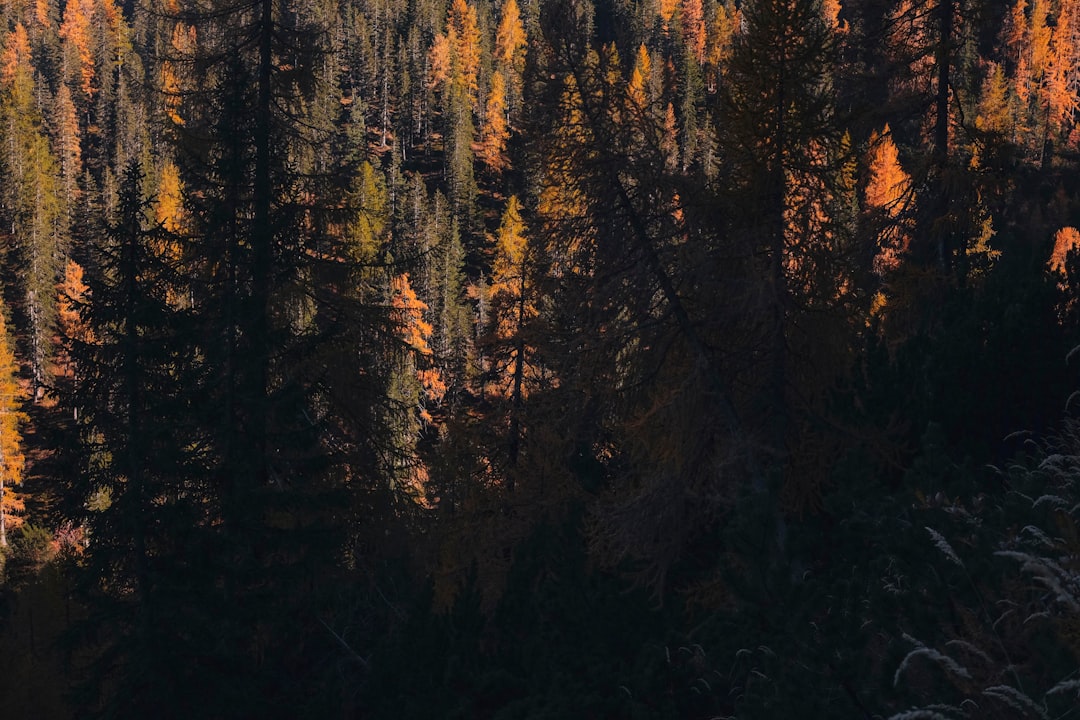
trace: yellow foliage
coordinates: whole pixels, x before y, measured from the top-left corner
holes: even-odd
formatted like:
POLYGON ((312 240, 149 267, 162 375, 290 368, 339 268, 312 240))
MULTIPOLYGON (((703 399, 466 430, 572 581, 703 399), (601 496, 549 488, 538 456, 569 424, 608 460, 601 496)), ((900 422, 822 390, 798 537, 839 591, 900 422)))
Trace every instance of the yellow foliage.
POLYGON ((48 0, 35 0, 35 21, 44 28, 47 29, 51 26, 49 10, 50 12, 50 4, 48 0))
POLYGON ((510 165, 505 155, 506 144, 509 137, 509 129, 506 117, 506 86, 503 74, 496 70, 492 75, 491 90, 485 108, 484 124, 481 129, 478 156, 482 162, 495 172, 500 172, 510 165))
POLYGON ((660 0, 659 5, 659 13, 665 27, 665 29, 675 13, 675 11, 679 4, 678 0, 660 0))
POLYGON ((477 98, 479 87, 478 82, 481 58, 480 45, 480 35, 476 10, 464 0, 452 0, 448 21, 457 73, 452 79, 462 83, 473 106, 477 106, 477 98))
POLYGON ((829 28, 835 32, 842 33, 846 32, 847 28, 846 23, 842 23, 839 19, 839 15, 842 8, 841 0, 823 0, 822 11, 829 28))
POLYGON ((1067 226, 1057 231, 1054 238, 1054 244, 1051 256, 1047 263, 1047 268, 1052 272, 1063 276, 1067 274, 1066 260, 1070 252, 1080 249, 1080 232, 1075 227, 1067 226))
POLYGON ((66 4, 62 23, 58 35, 64 41, 64 53, 70 60, 66 61, 68 75, 75 74, 79 80, 79 87, 85 96, 90 97, 94 96, 95 63, 93 41, 93 21, 94 9, 93 0, 72 0, 66 4), (73 64, 74 68, 69 67, 73 64))
POLYGON ((22 520, 19 514, 24 508, 24 499, 13 488, 22 482, 25 464, 20 427, 25 418, 20 409, 23 392, 18 382, 18 368, 7 327, 4 308, 0 305, 0 534, 21 524, 22 520))
POLYGON ((31 57, 31 51, 27 34, 23 26, 20 22, 8 35, 0 61, 0 78, 4 85, 10 85, 14 80, 17 73, 21 70, 29 72, 29 65, 31 57))
POLYGON ((638 50, 628 86, 628 95, 633 107, 639 110, 643 110, 651 104, 651 97, 649 87, 651 83, 652 67, 652 60, 645 45, 641 44, 638 50))
POLYGON ((521 18, 519 6, 515 0, 505 0, 501 8, 500 21, 496 31, 495 54, 496 61, 506 70, 512 70, 519 75, 524 70, 525 54, 527 38, 521 18))
POLYGON ((162 168, 155 210, 155 219, 168 233, 180 233, 184 226, 183 211, 183 185, 177 166, 170 161, 166 161, 162 168))

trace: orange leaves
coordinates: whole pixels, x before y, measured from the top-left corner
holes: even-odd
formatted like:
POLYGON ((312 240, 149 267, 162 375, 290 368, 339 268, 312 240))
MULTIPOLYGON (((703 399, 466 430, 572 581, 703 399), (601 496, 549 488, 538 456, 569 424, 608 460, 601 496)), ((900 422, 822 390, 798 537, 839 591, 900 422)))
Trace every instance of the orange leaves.
POLYGON ((429 52, 429 64, 431 69, 430 82, 431 87, 437 87, 450 80, 452 65, 452 45, 451 40, 446 34, 438 33, 435 38, 429 52))
POLYGON ((454 0, 449 11, 447 22, 447 33, 436 35, 429 57, 432 70, 431 81, 434 87, 448 81, 461 84, 474 108, 478 104, 479 74, 481 57, 479 28, 475 9, 464 0, 454 0))
POLYGON ((15 77, 20 70, 30 73, 30 66, 31 52, 28 37, 25 29, 21 23, 16 25, 14 30, 9 33, 5 43, 3 53, 0 57, 0 80, 5 85, 9 85, 14 82, 15 77))
POLYGON ((516 0, 505 0, 501 9, 499 25, 496 32, 495 47, 495 60, 506 69, 511 69, 519 75, 524 70, 525 56, 525 50, 527 39, 520 15, 520 10, 516 0))
POLYGON ((1004 68, 996 63, 989 63, 987 76, 984 82, 975 120, 976 127, 980 130, 990 132, 1004 133, 1008 130, 1011 123, 1007 83, 1004 68))
POLYGON ((871 179, 866 190, 866 202, 869 207, 890 209, 895 208, 909 190, 911 178, 902 168, 899 162, 898 149, 892 140, 890 128, 887 124, 880 133, 874 132, 871 137, 871 156, 870 165, 871 179))
POLYGON ((78 342, 89 343, 93 341, 93 334, 89 325, 83 318, 80 312, 80 306, 86 302, 89 289, 84 280, 84 270, 79 264, 69 259, 65 267, 64 278, 58 288, 58 319, 61 331, 64 336, 78 342))
POLYGON ((652 60, 646 47, 643 42, 639 47, 635 60, 627 90, 629 98, 632 104, 638 111, 642 111, 651 104, 651 96, 650 89, 652 73, 652 60))
POLYGON ((481 128, 478 156, 489 168, 499 173, 509 165, 505 152, 509 131, 506 115, 506 84, 502 73, 496 70, 492 75, 490 92, 485 108, 484 124, 481 128))
POLYGON ((1047 268, 1053 273, 1067 277, 1067 267, 1066 263, 1069 253, 1080 250, 1080 232, 1074 227, 1062 227, 1055 235, 1052 253, 1047 263, 1047 268))
POLYGON ((515 292, 510 288, 520 279, 527 246, 524 223, 520 213, 519 201, 516 196, 511 196, 508 201, 496 237, 496 253, 492 265, 492 280, 491 291, 494 296, 504 292, 515 292))
POLYGON ((476 10, 464 0, 453 0, 451 5, 448 23, 454 35, 455 42, 454 49, 459 63, 462 79, 471 96, 475 98, 481 58, 480 47, 480 38, 476 10))
POLYGON ((77 77, 80 90, 89 98, 95 93, 94 83, 95 63, 92 33, 94 8, 93 0, 72 0, 66 5, 59 35, 64 42, 64 51, 65 77, 77 77))
POLYGON ((683 33, 688 47, 699 65, 705 61, 706 42, 706 30, 703 9, 701 0, 682 0, 681 11, 680 15, 683 33))
POLYGON ((674 16, 676 9, 679 4, 679 0, 660 0, 658 10, 665 28, 674 16))
POLYGON ((44 28, 48 29, 51 25, 50 14, 50 5, 49 0, 35 0, 35 11, 34 16, 37 23, 44 28))
MULTIPOLYGON (((433 354, 428 343, 434 327, 423 319, 423 314, 428 308, 427 304, 420 300, 411 286, 408 274, 404 273, 394 277, 391 281, 392 306, 393 312, 392 318, 398 327, 401 339, 413 352, 421 356, 429 357, 433 354)), ((437 402, 444 396, 447 388, 438 370, 432 367, 418 369, 416 374, 427 399, 437 402)), ((430 423, 431 417, 422 409, 422 418, 430 423)))
POLYGON ((13 490, 12 486, 22 484, 25 460, 22 450, 22 440, 19 427, 25 416, 20 409, 22 394, 17 375, 18 367, 12 347, 13 343, 7 328, 4 309, 0 306, 0 544, 6 545, 6 529, 21 524, 19 514, 24 508, 23 498, 13 490))
POLYGON ((881 133, 874 133, 871 138, 870 179, 865 195, 867 207, 882 213, 886 226, 879 238, 879 250, 874 259, 874 270, 880 274, 896 269, 899 265, 901 256, 907 249, 910 239, 908 232, 902 221, 904 209, 911 187, 911 178, 900 165, 898 151, 891 137, 890 129, 887 124, 881 133))
POLYGON ((411 286, 408 274, 404 273, 391 279, 392 306, 394 310, 393 319, 400 329, 401 339, 413 350, 423 355, 431 355, 431 350, 427 342, 433 329, 431 324, 423 320, 423 312, 428 309, 427 304, 420 300, 411 286))
POLYGON ((823 0, 822 9, 825 18, 828 25, 833 31, 842 33, 846 31, 846 24, 839 21, 839 15, 842 8, 840 0, 823 0))
MULTIPOLYGON (((184 121, 180 113, 182 102, 183 85, 175 64, 169 60, 165 60, 162 64, 162 88, 164 99, 166 115, 170 121, 179 126, 184 125, 184 121)), ((171 41, 172 46, 180 57, 192 55, 196 51, 197 39, 196 28, 182 23, 177 23, 173 30, 171 41)))
POLYGON ((1058 289, 1062 294, 1058 306, 1059 319, 1063 320, 1076 309, 1077 300, 1074 293, 1070 291, 1070 286, 1075 285, 1076 278, 1070 278, 1069 274, 1068 261, 1070 254, 1080 253, 1080 230, 1071 226, 1061 228, 1055 235, 1053 250, 1046 264, 1047 270, 1057 278, 1058 289))
MULTIPOLYGON (((163 235, 156 235, 153 241, 153 248, 157 255, 171 264, 179 262, 183 254, 181 240, 187 227, 188 220, 185 209, 184 186, 177 167, 172 161, 166 161, 162 167, 154 210, 155 220, 165 232, 163 235)), ((171 305, 180 306, 184 299, 171 287, 166 294, 171 305)))

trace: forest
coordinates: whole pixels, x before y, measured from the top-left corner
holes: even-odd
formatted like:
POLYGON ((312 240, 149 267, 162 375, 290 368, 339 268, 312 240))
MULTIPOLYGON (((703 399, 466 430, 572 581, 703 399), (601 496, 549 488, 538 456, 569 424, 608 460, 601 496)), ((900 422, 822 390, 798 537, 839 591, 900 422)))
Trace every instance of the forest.
POLYGON ((1080 0, 0 0, 0 714, 34 720, 184 718, 702 719, 1063 720, 1080 707, 1080 0))

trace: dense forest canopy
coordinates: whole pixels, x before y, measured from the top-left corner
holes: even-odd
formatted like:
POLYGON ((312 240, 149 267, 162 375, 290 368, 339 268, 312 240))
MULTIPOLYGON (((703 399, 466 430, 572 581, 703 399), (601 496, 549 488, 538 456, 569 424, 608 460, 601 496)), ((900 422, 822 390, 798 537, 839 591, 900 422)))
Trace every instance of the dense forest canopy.
POLYGON ((1080 303, 1080 2, 1068 0, 6 0, 0 4, 0 707, 12 718, 1067 718, 1080 704, 1080 303))

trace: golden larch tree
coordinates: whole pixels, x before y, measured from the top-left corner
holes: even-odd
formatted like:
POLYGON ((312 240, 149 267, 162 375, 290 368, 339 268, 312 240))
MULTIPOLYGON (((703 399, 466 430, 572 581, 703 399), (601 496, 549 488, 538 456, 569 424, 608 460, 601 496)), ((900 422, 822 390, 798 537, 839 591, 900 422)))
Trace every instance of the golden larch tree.
POLYGON ((43 28, 48 30, 51 26, 50 9, 50 4, 49 0, 35 0, 34 11, 34 15, 35 21, 43 28))
POLYGON ((506 85, 502 71, 494 71, 491 80, 491 87, 485 107, 484 121, 480 134, 480 145, 477 155, 483 163, 497 174, 509 166, 505 152, 510 133, 507 117, 506 85))
POLYGON ((516 0, 505 0, 501 8, 495 41, 495 54, 496 68, 503 73, 507 89, 507 105, 508 115, 513 118, 520 104, 522 90, 523 74, 525 69, 527 37, 516 0))
POLYGON ((20 22, 8 35, 5 43, 3 52, 0 56, 0 81, 4 85, 9 85, 13 83, 17 74, 21 68, 29 67, 31 60, 31 50, 28 37, 24 27, 20 22))
POLYGON ((679 5, 679 0, 660 0, 658 10, 665 29, 667 28, 679 5))
POLYGON ((478 105, 479 80, 481 53, 480 35, 476 10, 464 0, 452 0, 448 22, 449 36, 452 42, 452 48, 458 71, 457 77, 465 89, 474 107, 478 105))
POLYGON ((910 196, 911 178, 900 165, 898 149, 892 139, 890 128, 887 124, 880 133, 873 133, 870 141, 871 153, 869 165, 870 179, 865 192, 866 208, 880 212, 884 227, 878 237, 878 246, 873 263, 875 272, 883 274, 899 267, 901 257, 907 250, 910 240, 910 233, 903 221, 905 205, 910 196))
POLYGON ((652 59, 646 46, 643 42, 638 49, 628 85, 627 92, 632 105, 639 112, 645 111, 651 104, 652 59))
POLYGON ((0 546, 8 546, 7 531, 22 524, 25 506, 24 497, 14 489, 23 481, 25 460, 20 429, 24 416, 20 409, 23 394, 18 381, 18 367, 13 350, 13 342, 8 331, 5 308, 0 304, 0 546))
POLYGON ((1053 273, 1067 277, 1067 260, 1070 253, 1080 249, 1080 232, 1074 227, 1069 226, 1062 228, 1055 233, 1053 250, 1047 264, 1047 269, 1053 273))
POLYGON ((706 69, 706 89, 710 92, 716 92, 725 65, 730 57, 734 44, 734 39, 740 22, 739 11, 729 2, 717 4, 714 15, 707 32, 705 65, 706 69))
POLYGON ((93 42, 94 10, 93 0, 71 0, 65 8, 59 35, 63 41, 63 51, 64 75, 66 79, 77 81, 79 87, 85 97, 90 98, 94 95, 95 63, 93 42))
POLYGON ((516 0, 505 0, 501 7, 499 23, 496 30, 495 47, 495 59, 505 70, 510 69, 519 74, 524 70, 527 37, 516 0))

